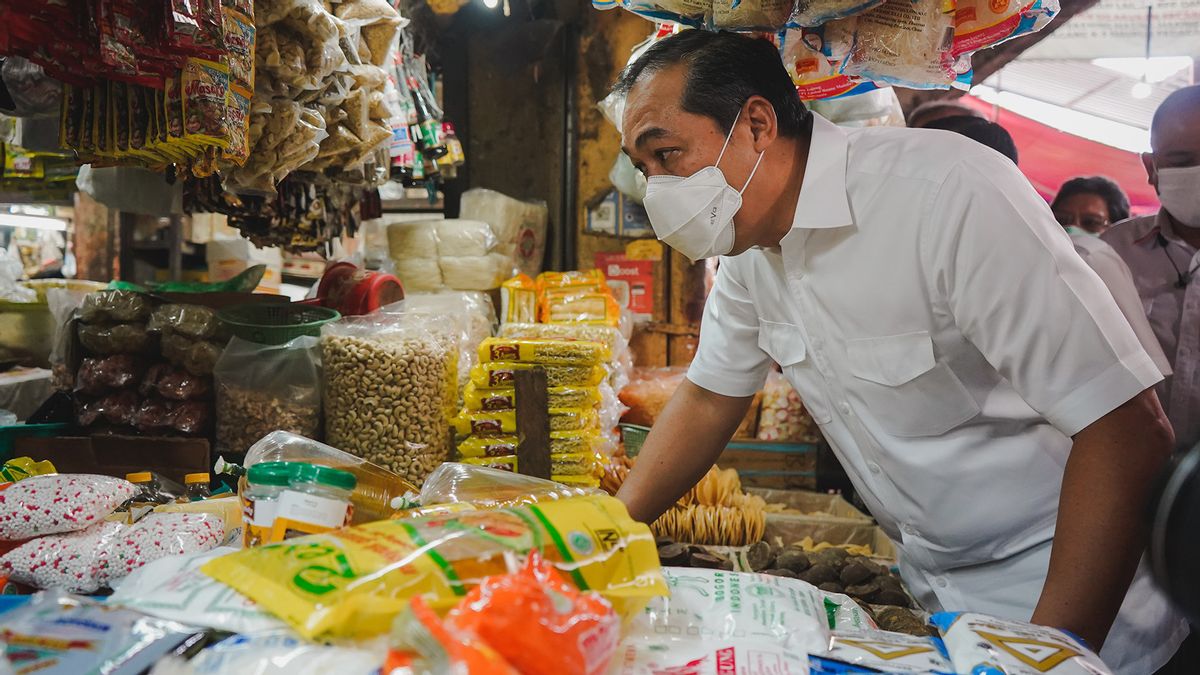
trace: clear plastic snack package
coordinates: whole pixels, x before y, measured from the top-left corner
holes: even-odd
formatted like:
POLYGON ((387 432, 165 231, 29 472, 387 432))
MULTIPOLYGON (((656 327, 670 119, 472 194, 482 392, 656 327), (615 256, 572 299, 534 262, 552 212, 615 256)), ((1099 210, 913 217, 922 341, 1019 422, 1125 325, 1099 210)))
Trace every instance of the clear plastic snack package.
POLYGON ((951 662, 957 672, 975 675, 1111 675, 1110 668, 1078 638, 1064 631, 1049 627, 998 618, 976 613, 941 612, 932 617, 931 622, 938 628, 951 662))
POLYGON ((425 596, 435 609, 448 608, 487 577, 507 571, 506 557, 537 550, 580 589, 600 592, 624 616, 637 614, 648 600, 665 592, 652 535, 645 525, 631 520, 621 503, 608 496, 588 496, 501 509, 465 511, 378 522, 290 540, 284 544, 258 547, 213 560, 202 568, 203 572, 231 586, 287 622, 304 637, 367 637, 385 632, 414 596, 425 596))
POLYGON ((948 88, 958 79, 953 52, 954 28, 954 13, 945 11, 943 0, 888 0, 881 5, 845 21, 853 21, 855 37, 850 55, 843 69, 844 74, 916 89, 948 88))
POLYGON ((254 444, 271 432, 281 430, 308 437, 318 436, 321 425, 321 360, 319 340, 311 336, 301 336, 281 345, 265 345, 233 337, 215 365, 213 374, 216 391, 216 448, 218 452, 244 453, 254 444))
POLYGON ((149 617, 137 612, 57 591, 44 591, 33 596, 29 603, 4 615, 4 641, 3 654, 18 665, 19 673, 40 673, 48 675, 117 674, 146 672, 162 658, 199 631, 186 625, 149 617))

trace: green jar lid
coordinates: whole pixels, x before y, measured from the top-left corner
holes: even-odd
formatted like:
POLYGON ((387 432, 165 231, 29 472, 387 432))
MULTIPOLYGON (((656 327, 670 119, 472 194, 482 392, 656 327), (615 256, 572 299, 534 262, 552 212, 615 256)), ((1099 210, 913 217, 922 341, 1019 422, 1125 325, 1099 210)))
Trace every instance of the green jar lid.
POLYGON ((312 464, 299 464, 292 475, 294 481, 316 483, 344 490, 351 491, 356 487, 357 479, 354 474, 343 470, 312 464))
POLYGON ((292 462, 276 461, 278 462, 265 462, 253 465, 247 471, 246 478, 249 483, 260 485, 281 486, 288 486, 297 468, 304 465, 292 462))

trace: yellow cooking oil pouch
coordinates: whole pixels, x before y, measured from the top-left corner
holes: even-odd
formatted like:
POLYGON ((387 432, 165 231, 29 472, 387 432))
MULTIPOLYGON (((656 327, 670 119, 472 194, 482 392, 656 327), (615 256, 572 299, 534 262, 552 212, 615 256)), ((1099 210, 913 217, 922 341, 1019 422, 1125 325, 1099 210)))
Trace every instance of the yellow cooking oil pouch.
POLYGON ((582 590, 594 590, 604 595, 627 620, 639 614, 652 597, 667 595, 653 537, 648 527, 631 519, 621 502, 606 495, 592 495, 501 509, 434 514, 416 518, 381 521, 245 550, 214 559, 201 568, 204 573, 236 589, 310 639, 346 637, 363 638, 385 633, 413 596, 422 596, 439 611, 448 610, 486 577, 507 572, 506 555, 524 555, 535 549, 582 590))

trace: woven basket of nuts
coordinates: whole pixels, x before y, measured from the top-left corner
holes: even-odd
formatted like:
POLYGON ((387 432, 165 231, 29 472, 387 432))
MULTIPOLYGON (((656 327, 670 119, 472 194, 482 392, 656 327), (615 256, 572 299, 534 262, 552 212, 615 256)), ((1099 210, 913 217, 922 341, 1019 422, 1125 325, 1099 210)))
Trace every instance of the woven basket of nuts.
POLYGON ((325 327, 322 338, 322 358, 325 381, 326 440, 329 444, 391 470, 418 485, 434 469, 448 459, 451 437, 449 420, 457 402, 457 343, 453 336, 434 332, 401 317, 369 316, 348 318, 325 327))

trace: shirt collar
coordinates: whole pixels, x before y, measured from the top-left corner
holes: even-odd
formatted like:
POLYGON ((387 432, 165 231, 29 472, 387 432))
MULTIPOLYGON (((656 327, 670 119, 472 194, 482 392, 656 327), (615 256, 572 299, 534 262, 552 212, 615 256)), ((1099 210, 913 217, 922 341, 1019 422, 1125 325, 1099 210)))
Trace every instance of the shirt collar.
POLYGON ((791 229, 821 229, 841 227, 853 224, 846 184, 848 149, 848 133, 814 112, 813 115, 812 132, 803 180, 791 229))
POLYGON ((1186 246, 1187 244, 1181 240, 1175 232, 1171 218, 1165 210, 1160 208, 1155 217, 1151 228, 1143 235, 1135 241, 1136 244, 1143 245, 1156 245, 1160 234, 1166 239, 1170 241, 1180 243, 1186 246))

